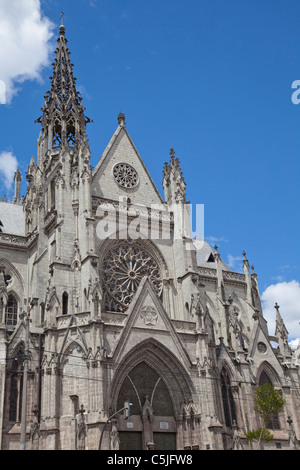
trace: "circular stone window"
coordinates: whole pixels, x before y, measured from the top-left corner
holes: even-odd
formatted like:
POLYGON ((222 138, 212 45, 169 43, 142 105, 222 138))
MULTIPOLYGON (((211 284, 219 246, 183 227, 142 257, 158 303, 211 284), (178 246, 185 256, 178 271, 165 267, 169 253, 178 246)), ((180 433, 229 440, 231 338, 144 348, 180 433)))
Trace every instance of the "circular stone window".
POLYGON ((119 311, 123 312, 128 308, 139 285, 143 277, 147 276, 152 283, 158 295, 161 296, 162 286, 162 281, 158 264, 156 262, 138 241, 126 240, 115 245, 107 252, 104 259, 102 268, 103 272, 103 280, 105 291, 105 296, 106 310, 113 311, 119 311))
POLYGON ((130 189, 136 187, 139 181, 139 179, 137 171, 130 165, 126 163, 119 163, 114 166, 113 171, 113 175, 118 185, 124 188, 130 189))
POLYGON ((265 343, 261 342, 260 341, 257 345, 257 348, 260 353, 265 353, 267 351, 267 347, 265 343))

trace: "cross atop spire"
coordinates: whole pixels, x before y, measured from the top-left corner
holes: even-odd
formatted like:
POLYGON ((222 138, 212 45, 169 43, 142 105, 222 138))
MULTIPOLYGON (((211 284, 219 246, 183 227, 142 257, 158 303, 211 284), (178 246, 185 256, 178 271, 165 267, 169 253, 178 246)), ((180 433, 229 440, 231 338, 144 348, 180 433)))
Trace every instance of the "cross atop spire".
POLYGON ((61 23, 59 29, 60 35, 64 36, 65 34, 65 27, 63 23, 63 18, 64 14, 65 13, 61 12, 60 17, 61 23))

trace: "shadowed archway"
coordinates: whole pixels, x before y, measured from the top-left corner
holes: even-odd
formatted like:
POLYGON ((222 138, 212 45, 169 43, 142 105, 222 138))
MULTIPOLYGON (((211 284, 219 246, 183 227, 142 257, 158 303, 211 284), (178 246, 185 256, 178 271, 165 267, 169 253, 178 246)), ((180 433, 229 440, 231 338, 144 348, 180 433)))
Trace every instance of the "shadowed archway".
POLYGON ((193 388, 189 375, 177 358, 162 344, 151 338, 140 343, 128 353, 119 366, 114 377, 112 389, 112 409, 121 409, 124 405, 124 401, 129 400, 132 404, 132 416, 127 422, 122 414, 118 418, 118 427, 120 439, 120 448, 126 450, 147 449, 149 444, 154 444, 156 450, 175 450, 177 446, 177 419, 180 413, 182 403, 192 396, 193 388))

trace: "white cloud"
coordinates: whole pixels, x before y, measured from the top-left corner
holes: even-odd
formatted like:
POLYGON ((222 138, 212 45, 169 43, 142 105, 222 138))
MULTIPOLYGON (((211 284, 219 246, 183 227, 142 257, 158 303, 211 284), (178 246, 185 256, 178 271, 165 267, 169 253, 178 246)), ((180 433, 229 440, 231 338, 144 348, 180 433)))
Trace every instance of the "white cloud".
POLYGON ((207 236, 209 237, 205 237, 205 238, 209 244, 214 244, 222 242, 228 242, 228 241, 225 237, 221 237, 207 236))
POLYGON ((284 276, 280 275, 275 275, 277 276, 273 276, 270 278, 274 281, 281 282, 284 280, 284 276))
POLYGON ((18 163, 17 158, 11 153, 13 152, 6 151, 2 151, 0 154, 0 176, 6 189, 9 191, 11 188, 14 179, 14 175, 18 167, 18 163))
POLYGON ((16 0, 0 0, 0 81, 2 83, 0 97, 0 104, 9 103, 16 92, 20 83, 26 80, 36 80, 40 79, 41 69, 49 63, 49 39, 51 38, 53 25, 47 18, 41 16, 40 0, 28 0, 24 1, 16 0))
POLYGON ((227 263, 230 268, 234 271, 238 272, 242 271, 242 266, 243 257, 241 256, 233 256, 230 254, 228 254, 227 259, 227 263))
POLYGON ((292 350, 296 350, 299 344, 300 339, 298 338, 295 339, 290 341, 289 340, 289 344, 292 350))
MULTIPOLYGON (((294 340, 300 338, 300 327, 299 323, 300 319, 300 283, 295 280, 288 282, 281 282, 268 286, 261 295, 263 311, 264 316, 268 323, 269 334, 274 336, 275 330, 276 311, 274 307, 276 302, 279 306, 280 313, 289 333, 289 340, 294 340)), ((292 346, 297 343, 293 342, 292 346)))

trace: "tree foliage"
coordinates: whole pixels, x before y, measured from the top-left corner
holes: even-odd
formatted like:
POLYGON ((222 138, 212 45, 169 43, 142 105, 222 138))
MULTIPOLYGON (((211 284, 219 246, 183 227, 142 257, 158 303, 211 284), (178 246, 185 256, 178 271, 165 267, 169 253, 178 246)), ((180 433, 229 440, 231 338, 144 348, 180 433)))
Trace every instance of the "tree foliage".
POLYGON ((273 386, 269 383, 265 383, 258 388, 256 393, 255 400, 255 411, 259 414, 262 419, 264 426, 267 427, 271 421, 274 416, 282 410, 285 404, 285 401, 281 394, 273 388, 273 386))
POLYGON ((262 441, 268 442, 272 440, 274 436, 268 429, 260 427, 261 428, 251 430, 246 433, 245 434, 246 439, 250 442, 257 441, 257 442, 262 441))
POLYGON ((267 442, 271 441, 274 437, 272 433, 266 428, 268 428, 273 417, 281 411, 282 411, 284 407, 286 402, 279 392, 275 390, 271 383, 265 383, 258 388, 256 394, 254 401, 255 401, 255 405, 254 409, 260 416, 263 422, 263 426, 259 428, 248 431, 245 435, 246 439, 251 443, 254 441, 258 441, 258 447, 262 441, 267 442))

